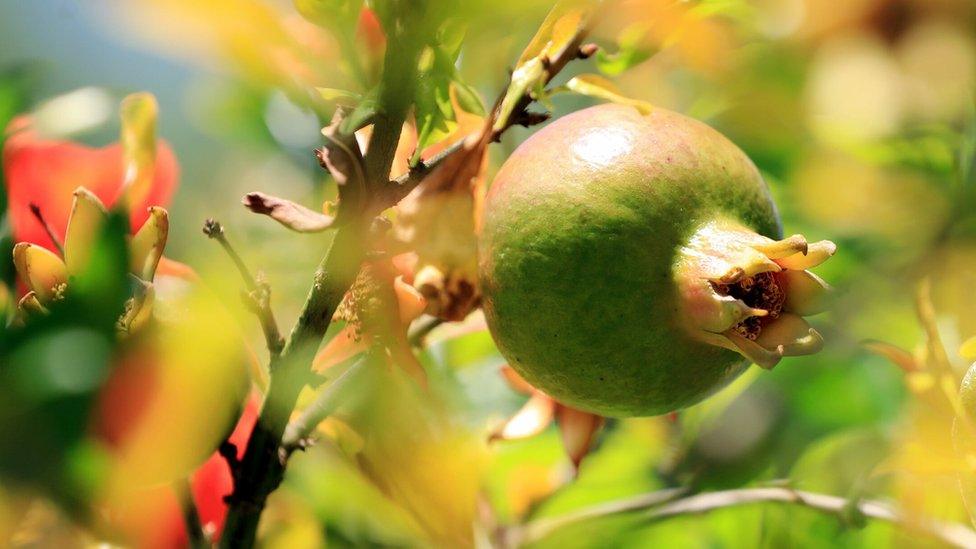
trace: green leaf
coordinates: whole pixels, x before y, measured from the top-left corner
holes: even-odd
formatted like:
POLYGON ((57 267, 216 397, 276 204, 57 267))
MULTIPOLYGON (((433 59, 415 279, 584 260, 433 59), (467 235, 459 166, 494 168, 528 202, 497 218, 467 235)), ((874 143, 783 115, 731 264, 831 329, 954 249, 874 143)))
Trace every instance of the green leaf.
POLYGON ((322 99, 328 102, 333 102, 342 105, 353 105, 362 100, 362 95, 351 91, 334 88, 318 87, 316 89, 322 99))
POLYGON ((480 116, 486 116, 486 110, 482 101, 479 95, 475 89, 457 78, 454 83, 455 96, 459 106, 463 111, 480 116))
POLYGON ((446 90, 434 95, 433 109, 421 109, 419 103, 417 107, 418 139, 417 145, 410 162, 411 166, 416 165, 424 148, 446 138, 456 130, 457 126, 452 105, 448 96, 441 94, 447 94, 446 90), (447 97, 446 103, 442 98, 447 97))
POLYGON ((362 0, 294 0, 293 3, 297 11, 307 20, 320 26, 335 29, 352 24, 353 28, 362 4, 362 0))
POLYGON ((598 70, 607 76, 616 76, 650 58, 656 51, 646 46, 646 26, 634 24, 627 27, 619 34, 617 41, 617 51, 613 53, 608 53, 603 49, 598 50, 595 59, 598 70))
POLYGON ((439 31, 437 41, 441 50, 447 54, 452 61, 456 61, 460 53, 463 42, 467 32, 467 25, 462 21, 456 18, 446 21, 439 31))
POLYGON ((359 129, 368 125, 377 113, 379 107, 377 98, 378 90, 374 88, 362 98, 355 108, 342 122, 340 130, 343 134, 350 135, 359 129))
POLYGON ((545 101, 549 98, 541 91, 549 79, 548 65, 553 59, 572 45, 579 32, 589 24, 589 20, 599 3, 585 0, 562 0, 553 7, 529 44, 522 53, 512 74, 510 83, 498 111, 498 115, 493 130, 498 131, 507 126, 515 108, 526 94, 532 93, 534 98, 545 101))

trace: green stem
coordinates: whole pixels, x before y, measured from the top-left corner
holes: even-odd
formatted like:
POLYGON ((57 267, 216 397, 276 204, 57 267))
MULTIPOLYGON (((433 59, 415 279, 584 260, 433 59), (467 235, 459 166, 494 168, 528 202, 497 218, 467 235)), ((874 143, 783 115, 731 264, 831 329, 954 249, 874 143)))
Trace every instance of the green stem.
POLYGON ((184 521, 188 536, 189 546, 194 549, 209 547, 209 544, 203 530, 199 515, 193 497, 190 481, 185 479, 174 483, 174 490, 182 508, 184 521))

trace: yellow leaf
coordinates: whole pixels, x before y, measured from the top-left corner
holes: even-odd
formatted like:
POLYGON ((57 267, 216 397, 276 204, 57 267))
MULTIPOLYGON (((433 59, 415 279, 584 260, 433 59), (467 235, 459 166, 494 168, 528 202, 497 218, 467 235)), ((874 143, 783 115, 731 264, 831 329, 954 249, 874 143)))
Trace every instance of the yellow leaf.
POLYGON ((620 104, 632 106, 645 115, 650 113, 653 108, 651 104, 645 101, 626 97, 622 95, 613 83, 605 78, 591 74, 587 74, 574 77, 566 84, 566 88, 576 93, 609 101, 620 104))
POLYGON ((974 336, 965 341, 961 346, 959 350, 959 354, 966 359, 970 361, 976 361, 976 336, 974 336))
POLYGON ((578 31, 586 25, 590 16, 596 7, 594 2, 587 2, 580 0, 564 0, 557 3, 549 13, 537 32, 519 58, 516 68, 520 67, 531 60, 538 57, 543 56, 550 58, 562 51, 571 44, 578 31))

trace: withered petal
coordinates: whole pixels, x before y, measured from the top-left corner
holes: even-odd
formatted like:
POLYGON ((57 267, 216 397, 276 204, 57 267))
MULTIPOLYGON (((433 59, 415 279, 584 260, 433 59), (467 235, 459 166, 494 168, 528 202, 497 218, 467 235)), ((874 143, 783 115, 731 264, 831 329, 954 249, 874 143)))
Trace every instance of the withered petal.
POLYGON ((500 373, 507 383, 513 390, 526 395, 530 395, 535 393, 538 391, 509 365, 505 365, 500 368, 500 373))
POLYGON ((817 314, 827 309, 827 301, 831 287, 823 279, 808 271, 787 270, 781 273, 777 279, 784 288, 786 295, 784 310, 803 316, 817 314))
POLYGON ((828 240, 821 241, 809 244, 807 254, 799 253, 775 260, 783 269, 798 270, 806 270, 821 264, 835 254, 837 249, 836 244, 828 240))
POLYGON ((244 196, 242 200, 243 205, 251 211, 258 214, 267 215, 287 228, 296 232, 307 233, 321 232, 331 227, 336 219, 332 216, 317 212, 289 200, 269 195, 259 192, 252 192, 244 196))
POLYGON ((799 253, 806 254, 808 250, 808 243, 805 237, 799 234, 796 234, 781 240, 771 241, 759 244, 754 244, 752 247, 765 255, 770 259, 778 259, 799 253))
POLYGON ((764 327, 755 342, 768 350, 775 350, 783 356, 794 356, 814 354, 823 348, 823 337, 801 316, 790 313, 784 313, 775 320, 764 327))
POLYGON ((583 458, 589 453, 597 433, 604 421, 603 417, 560 404, 556 411, 556 418, 560 431, 564 449, 577 471, 583 458))
POLYGON ((520 410, 491 435, 490 440, 514 440, 531 437, 542 432, 552 423, 555 411, 556 403, 549 397, 542 393, 534 393, 520 410))

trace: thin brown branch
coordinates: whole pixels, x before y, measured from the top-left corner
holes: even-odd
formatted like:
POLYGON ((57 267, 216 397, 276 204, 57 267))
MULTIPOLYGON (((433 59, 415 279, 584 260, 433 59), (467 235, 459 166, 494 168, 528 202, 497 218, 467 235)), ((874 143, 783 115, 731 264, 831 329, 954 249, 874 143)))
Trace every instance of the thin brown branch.
POLYGON ((673 490, 654 492, 638 497, 587 508, 564 517, 542 520, 527 524, 517 531, 515 541, 520 544, 536 542, 550 535, 559 529, 593 519, 629 512, 644 511, 643 518, 647 521, 659 521, 674 517, 706 513, 715 510, 745 505, 764 503, 782 503, 799 506, 836 516, 839 520, 850 520, 851 511, 860 513, 863 517, 889 523, 911 532, 926 536, 955 547, 971 548, 976 547, 976 531, 964 525, 908 515, 888 504, 870 500, 854 501, 841 497, 791 489, 787 487, 757 487, 702 493, 675 499, 673 490))
POLYGON ((208 237, 217 241, 227 254, 235 265, 245 285, 247 292, 244 296, 246 305, 259 319, 273 365, 280 354, 284 345, 284 341, 281 335, 270 304, 271 295, 270 286, 266 281, 254 277, 240 256, 226 238, 222 225, 214 219, 207 219, 204 225, 203 231, 208 237))

